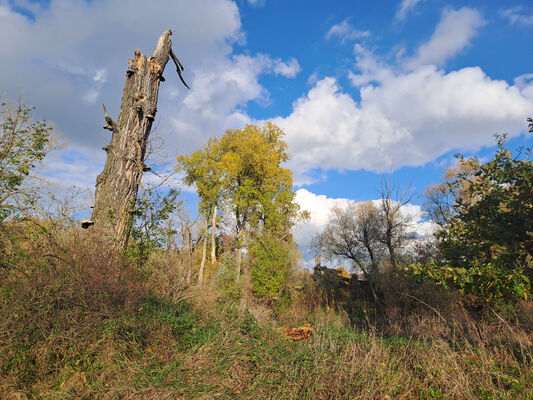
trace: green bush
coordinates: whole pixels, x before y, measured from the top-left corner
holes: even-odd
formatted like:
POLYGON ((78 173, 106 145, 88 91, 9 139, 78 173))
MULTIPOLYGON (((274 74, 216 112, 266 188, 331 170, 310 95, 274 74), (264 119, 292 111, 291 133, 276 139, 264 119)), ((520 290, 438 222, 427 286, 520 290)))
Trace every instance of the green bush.
POLYGON ((218 296, 219 300, 223 302, 228 301, 232 302, 240 300, 242 287, 241 283, 236 281, 237 273, 237 268, 233 253, 224 253, 222 257, 217 275, 217 280, 218 296))
POLYGON ((249 250, 251 261, 252 291, 258 296, 270 300, 279 300, 287 285, 287 279, 289 275, 291 266, 293 260, 294 248, 292 244, 282 241, 270 234, 265 234, 255 239, 249 250))
POLYGON ((498 148, 493 159, 483 163, 476 159, 468 159, 460 158, 460 163, 469 165, 470 169, 459 173, 449 184, 454 188, 460 188, 460 195, 456 196, 443 226, 436 234, 441 254, 440 259, 432 260, 424 264, 414 264, 409 267, 416 275, 425 276, 446 287, 452 287, 463 293, 474 295, 491 302, 500 299, 528 299, 531 295, 531 280, 533 276, 533 166, 530 156, 530 148, 523 154, 514 155, 504 146, 505 135, 498 137, 498 148))

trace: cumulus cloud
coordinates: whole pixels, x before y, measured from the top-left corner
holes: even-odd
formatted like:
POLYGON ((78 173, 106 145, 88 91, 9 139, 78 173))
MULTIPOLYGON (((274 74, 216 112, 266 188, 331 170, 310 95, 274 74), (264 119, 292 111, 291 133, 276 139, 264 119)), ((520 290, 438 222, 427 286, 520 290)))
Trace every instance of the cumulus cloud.
POLYGON ((458 10, 450 9, 444 10, 442 17, 429 41, 418 48, 417 55, 406 64, 413 69, 422 65, 430 64, 439 66, 443 65, 447 60, 455 55, 466 47, 470 45, 471 41, 485 22, 482 16, 477 10, 468 7, 464 7, 458 10))
POLYGON ((326 34, 325 38, 328 40, 334 37, 338 37, 343 41, 350 40, 354 40, 369 37, 371 32, 367 31, 363 31, 355 29, 349 22, 349 19, 345 19, 345 20, 341 22, 330 27, 330 28, 326 34))
MULTIPOLYGON (((298 224, 294 230, 294 237, 299 249, 303 256, 305 266, 309 268, 313 266, 312 261, 315 255, 311 249, 310 245, 313 237, 322 232, 328 222, 331 212, 334 207, 345 209, 350 205, 357 204, 354 200, 339 198, 330 198, 324 195, 318 195, 305 189, 300 189, 296 191, 295 202, 300 205, 301 210, 309 211, 310 215, 310 219, 303 223, 298 224)), ((430 221, 425 221, 423 213, 420 206, 412 204, 407 204, 401 208, 402 214, 410 220, 407 230, 411 237, 416 238, 425 238, 430 237, 435 230, 435 224, 430 221)), ((373 200, 378 207, 381 200, 373 200)))
POLYGON ((406 18, 407 14, 413 10, 417 4, 424 0, 403 0, 399 5, 399 6, 395 15, 395 19, 398 21, 402 21, 406 18))
MULTIPOLYGON (((168 163, 174 164, 176 155, 196 150, 211 136, 221 134, 225 129, 239 127, 251 120, 246 111, 246 103, 250 101, 269 103, 269 94, 259 82, 260 74, 273 74, 290 78, 298 74, 300 67, 296 59, 283 60, 265 55, 234 55, 234 45, 243 41, 239 11, 234 1, 223 0, 162 0, 149 9, 142 0, 130 0, 126 8, 121 0, 111 0, 104 2, 88 2, 84 0, 54 0, 47 6, 31 6, 33 2, 0 0, 0 52, 9 55, 0 62, 0 76, 11 78, 2 80, 0 90, 3 99, 17 99, 21 93, 24 103, 38 107, 33 116, 54 121, 70 151, 74 150, 86 157, 70 161, 64 160, 85 169, 94 186, 95 172, 101 170, 106 154, 100 148, 109 143, 109 134, 102 129, 103 120, 102 103, 106 105, 112 117, 116 119, 119 111, 128 58, 132 58, 134 49, 139 48, 144 54, 151 55, 160 34, 170 27, 174 33, 172 37, 174 50, 185 66, 184 76, 192 90, 183 87, 171 65, 165 73, 166 82, 162 84, 159 94, 158 112, 152 135, 160 137, 165 143, 164 154, 168 163), (26 7, 32 18, 21 14, 11 7, 15 2, 18 8, 26 7)), ((59 169, 60 164, 53 162, 59 169)))
MULTIPOLYGON (((8 98, 15 99, 21 92, 25 102, 37 107, 36 117, 44 116, 54 121, 72 148, 93 153, 98 163, 104 159, 103 154, 95 154, 110 138, 101 130, 102 120, 101 102, 104 102, 115 118, 119 109, 127 60, 136 48, 150 55, 159 35, 168 28, 174 29, 173 41, 175 51, 185 64, 185 78, 193 85, 197 73, 226 60, 232 51, 232 44, 239 38, 240 20, 236 4, 222 0, 201 0, 196 2, 165 0, 147 9, 141 0, 132 0, 125 9, 121 1, 89 2, 82 0, 54 0, 47 8, 36 12, 34 22, 11 10, 6 0, 0 0, 0 48, 3 54, 9 54, 0 65, 0 75, 11 77, 2 81, 2 89, 8 98)), ((173 70, 169 68, 167 73, 168 81, 161 87, 159 107, 159 128, 168 131, 171 125, 168 116, 185 95, 185 88, 181 88, 173 70), (172 99, 169 95, 177 87, 182 97, 172 99)))
MULTIPOLYGON (((309 92, 294 102, 292 114, 284 118, 277 118, 273 121, 285 130, 292 158, 289 165, 295 172, 296 181, 303 185, 313 180, 305 173, 313 169, 368 170, 379 172, 390 172, 403 166, 421 166, 452 150, 475 150, 494 143, 493 133, 508 132, 512 137, 525 132, 525 120, 533 107, 533 82, 530 75, 519 76, 513 85, 504 81, 491 79, 480 67, 470 67, 448 72, 435 65, 409 60, 399 65, 389 65, 361 46, 355 45, 356 57, 355 72, 350 72, 349 78, 360 94, 359 102, 343 90, 335 78, 327 77, 317 81, 309 92)), ((439 27, 446 26, 453 14, 468 21, 480 21, 478 12, 462 9, 456 12, 447 10, 439 27)), ((429 43, 433 43, 446 29, 438 28, 429 43)), ((450 55, 450 51, 444 51, 434 60, 439 62, 450 55)), ((423 50, 418 55, 430 54, 423 50)))
POLYGON ((295 58, 291 58, 288 62, 284 62, 278 59, 274 62, 274 66, 273 70, 276 75, 281 75, 288 78, 292 78, 296 77, 301 70, 301 68, 298 62, 295 58))
POLYGON ((506 131, 512 136, 523 132, 525 118, 533 107, 533 99, 524 96, 531 91, 531 84, 522 90, 503 81, 491 80, 479 67, 467 68, 447 73, 432 66, 426 66, 407 74, 393 75, 380 82, 379 86, 367 85, 360 88, 361 100, 358 104, 351 96, 343 92, 335 79, 330 77, 322 79, 304 96, 295 102, 293 112, 286 118, 278 118, 273 121, 285 130, 292 157, 290 166, 300 173, 314 168, 355 170, 364 169, 380 172, 388 172, 403 166, 420 166, 453 149, 476 149, 483 145, 492 145, 494 133, 506 131))
POLYGON ((241 127, 248 123, 253 122, 244 109, 246 103, 253 100, 267 104, 269 100, 269 95, 265 88, 259 83, 258 78, 261 74, 274 74, 289 77, 294 77, 300 69, 298 62, 294 58, 285 63, 280 59, 274 59, 268 56, 260 54, 256 56, 238 55, 221 60, 217 65, 212 65, 208 68, 203 68, 196 72, 194 83, 185 95, 180 103, 180 107, 172 113, 173 138, 166 140, 181 146, 181 152, 188 152, 200 148, 210 136, 219 135, 226 129, 241 127))

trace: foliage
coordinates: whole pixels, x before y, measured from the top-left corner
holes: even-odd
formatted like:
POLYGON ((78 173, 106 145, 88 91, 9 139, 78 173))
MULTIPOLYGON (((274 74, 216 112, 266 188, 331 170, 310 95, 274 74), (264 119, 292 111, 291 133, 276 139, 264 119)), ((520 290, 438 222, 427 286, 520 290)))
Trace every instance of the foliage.
POLYGON ((219 300, 223 302, 235 302, 240 299, 241 295, 242 286, 240 282, 236 280, 236 276, 237 272, 236 267, 236 262, 230 253, 223 253, 221 261, 216 277, 219 300))
POLYGON ((258 296, 266 299, 273 300, 279 299, 282 293, 287 286, 287 281, 293 261, 295 249, 293 245, 279 239, 273 235, 265 232, 260 236, 256 237, 249 249, 251 260, 252 290, 258 296))
POLYGON ((46 155, 50 151, 51 137, 53 128, 44 120, 35 122, 31 120, 31 108, 26 107, 20 103, 14 108, 4 102, 0 102, 0 222, 4 220, 14 212, 35 201, 36 196, 34 192, 28 189, 22 190, 23 181, 29 176, 32 170, 46 155))
POLYGON ((431 261, 424 265, 416 264, 410 267, 416 274, 428 276, 444 286, 457 288, 462 292, 480 296, 489 302, 499 298, 528 298, 531 293, 530 283, 533 276, 533 166, 528 148, 523 158, 520 154, 514 155, 504 146, 505 136, 498 136, 497 140, 498 148, 493 158, 484 164, 476 159, 466 159, 460 156, 459 163, 468 163, 471 167, 458 173, 450 182, 464 193, 460 196, 456 196, 442 229, 436 233, 441 253, 441 259, 431 261))
MULTIPOLYGON (((252 299, 236 307, 232 298, 219 298, 219 303, 199 314, 210 294, 211 287, 194 288, 174 301, 165 294, 151 295, 131 263, 95 232, 76 230, 55 230, 40 221, 11 221, 0 226, 0 333, 0 398, 206 398, 279 399, 410 398, 530 398, 533 394, 533 377, 530 329, 513 316, 512 322, 499 318, 496 323, 455 320, 445 310, 419 293, 416 298, 403 296, 396 280, 385 286, 400 291, 408 307, 397 304, 377 315, 365 309, 365 321, 383 318, 386 330, 365 332, 357 322, 354 327, 338 304, 322 303, 311 290, 301 302, 293 301, 288 309, 274 315, 252 299), (294 327, 310 322, 316 330, 306 342, 292 342, 279 332, 281 319, 284 327, 294 327), (466 324, 476 336, 477 343, 471 343, 461 330, 466 324)), ((229 275, 226 286, 236 288, 234 259, 227 257, 221 261, 229 275)), ((460 315, 467 314, 447 298, 449 309, 460 315)), ((530 303, 522 302, 513 308, 513 314, 530 303)), ((441 302, 441 293, 432 294, 441 302)))
POLYGON ((127 253, 138 261, 139 264, 143 264, 154 251, 166 245, 168 250, 170 237, 176 233, 175 229, 169 224, 173 214, 180 205, 178 199, 179 191, 175 189, 171 189, 165 193, 155 188, 143 190, 141 195, 137 198, 133 226, 130 233, 130 239, 127 253))
POLYGON ((425 189, 425 195, 424 208, 427 213, 429 218, 436 223, 442 228, 447 225, 450 219, 457 214, 458 210, 455 204, 460 202, 464 204, 473 201, 470 197, 473 194, 468 190, 471 182, 479 166, 477 160, 473 159, 460 157, 455 165, 446 169, 442 182, 438 184, 430 185, 425 189))
POLYGON ((248 125, 243 129, 228 130, 221 138, 212 137, 204 149, 187 156, 179 156, 178 167, 186 172, 185 182, 196 185, 201 200, 200 205, 201 210, 212 209, 213 205, 220 204, 231 210, 236 220, 236 228, 238 232, 248 228, 254 232, 264 228, 287 236, 290 229, 300 215, 298 205, 293 202, 295 196, 291 171, 280 166, 289 158, 286 151, 287 145, 282 139, 284 134, 282 130, 269 122, 263 127, 248 125))
POLYGON ((223 175, 224 171, 221 167, 221 155, 219 146, 217 146, 216 139, 211 138, 203 150, 197 151, 188 156, 182 155, 178 157, 178 161, 177 170, 181 170, 185 173, 184 182, 189 185, 195 185, 199 199, 199 207, 201 214, 208 217, 213 209, 221 200, 224 177, 223 175))

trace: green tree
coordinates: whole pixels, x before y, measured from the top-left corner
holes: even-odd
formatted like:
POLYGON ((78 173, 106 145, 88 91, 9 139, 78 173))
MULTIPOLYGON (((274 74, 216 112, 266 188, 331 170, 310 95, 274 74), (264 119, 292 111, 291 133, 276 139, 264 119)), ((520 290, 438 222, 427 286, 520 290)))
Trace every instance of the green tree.
POLYGON ((151 253, 165 246, 169 248, 170 235, 171 236, 178 232, 168 223, 171 219, 174 212, 180 207, 181 203, 178 199, 179 191, 175 189, 171 189, 167 192, 154 188, 143 190, 137 199, 134 214, 134 218, 127 249, 129 255, 136 259, 138 264, 142 265, 147 261, 151 253))
POLYGON ((530 148, 523 154, 513 155, 505 146, 505 135, 497 137, 498 148, 493 159, 485 163, 475 159, 466 159, 460 156, 460 164, 468 163, 471 168, 460 171, 451 182, 454 187, 460 187, 463 194, 456 197, 451 210, 447 215, 443 228, 436 232, 441 254, 438 260, 433 260, 424 265, 416 264, 409 267, 417 274, 427 276, 448 287, 454 287, 465 293, 474 294, 490 301, 500 298, 527 298, 531 292, 530 282, 533 277, 533 166, 530 157, 530 148))
POLYGON ((253 238, 265 230, 285 240, 292 240, 290 230, 298 218, 306 215, 299 212, 299 206, 293 202, 295 196, 291 171, 280 166, 288 160, 287 145, 283 140, 284 132, 272 123, 267 123, 263 126, 248 125, 243 129, 228 130, 221 138, 211 138, 205 148, 189 156, 178 157, 178 166, 186 172, 185 181, 196 185, 200 199, 200 211, 207 217, 206 210, 218 205, 232 214, 235 224, 237 255, 237 279, 239 279, 241 267, 242 248, 245 244, 246 234, 253 238))
POLYGON ((20 103, 14 108, 3 101, 0 105, 0 222, 4 220, 10 215, 33 204, 37 196, 35 191, 23 186, 24 180, 31 176, 32 169, 41 161, 52 148, 52 133, 53 129, 45 120, 34 122, 31 118, 31 108, 26 107, 20 103))

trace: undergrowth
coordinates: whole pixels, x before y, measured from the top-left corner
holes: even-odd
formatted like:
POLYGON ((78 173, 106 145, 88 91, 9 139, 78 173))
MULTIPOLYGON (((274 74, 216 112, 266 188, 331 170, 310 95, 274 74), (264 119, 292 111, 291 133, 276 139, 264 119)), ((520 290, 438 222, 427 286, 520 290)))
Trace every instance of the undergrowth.
MULTIPOLYGON (((115 255, 107 244, 78 231, 59 233, 42 224, 25 224, 3 232, 0 277, 0 398, 89 399, 234 399, 533 399, 532 351, 527 332, 523 341, 494 340, 472 341, 464 336, 452 337, 440 334, 417 336, 398 329, 391 333, 354 324, 347 312, 316 294, 296 294, 290 307, 277 313, 258 303, 222 299, 211 286, 191 289, 180 298, 155 293, 141 278, 146 275, 122 257, 115 255), (295 326, 305 322, 312 323, 316 330, 308 341, 291 342, 276 329, 281 325, 295 326)), ((430 310, 422 325, 445 323, 430 310)), ((488 336, 490 331, 483 328, 480 334, 488 336)))

